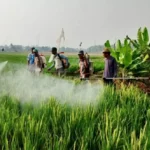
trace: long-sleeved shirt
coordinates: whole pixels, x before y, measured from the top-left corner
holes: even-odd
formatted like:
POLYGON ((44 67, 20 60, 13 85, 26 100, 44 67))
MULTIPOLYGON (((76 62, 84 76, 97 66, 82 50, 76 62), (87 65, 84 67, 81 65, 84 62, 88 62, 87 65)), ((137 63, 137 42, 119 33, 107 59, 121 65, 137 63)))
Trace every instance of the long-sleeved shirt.
POLYGON ((109 58, 105 58, 105 65, 103 77, 106 78, 112 78, 117 76, 117 63, 114 57, 110 56, 109 58))
MULTIPOLYGON (((52 69, 54 67, 56 68, 56 70, 59 69, 63 68, 62 60, 61 59, 65 59, 66 61, 67 57, 65 57, 64 55, 60 55, 58 54, 56 56, 55 55, 51 55, 50 59, 49 59, 49 63, 53 62, 52 66, 49 69, 52 69), (60 59, 59 56, 62 58, 60 59), (59 55, 59 56, 58 55, 59 55)), ((66 63, 68 63, 67 61, 66 63)))
POLYGON ((34 54, 30 53, 30 55, 29 53, 27 59, 29 63, 29 65, 33 65, 34 64, 34 60, 35 58, 34 54))

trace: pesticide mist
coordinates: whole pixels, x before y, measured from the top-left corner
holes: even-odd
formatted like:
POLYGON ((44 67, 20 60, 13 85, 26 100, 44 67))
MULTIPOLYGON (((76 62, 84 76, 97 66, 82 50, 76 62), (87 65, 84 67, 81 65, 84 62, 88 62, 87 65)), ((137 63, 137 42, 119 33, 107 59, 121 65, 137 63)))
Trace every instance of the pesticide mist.
POLYGON ((69 102, 71 104, 80 103, 87 104, 91 103, 95 103, 97 99, 103 91, 103 89, 102 85, 96 84, 83 83, 83 84, 76 85, 71 81, 69 81, 48 76, 47 75, 35 76, 28 72, 25 66, 24 67, 20 66, 15 73, 9 72, 2 74, 1 73, 0 82, 0 94, 3 95, 8 95, 17 98, 23 102, 31 101, 36 103, 37 102, 43 101, 53 97, 54 98, 63 103, 65 102, 69 102))
POLYGON ((9 61, 5 61, 5 62, 0 63, 0 73, 2 71, 8 62, 9 61))

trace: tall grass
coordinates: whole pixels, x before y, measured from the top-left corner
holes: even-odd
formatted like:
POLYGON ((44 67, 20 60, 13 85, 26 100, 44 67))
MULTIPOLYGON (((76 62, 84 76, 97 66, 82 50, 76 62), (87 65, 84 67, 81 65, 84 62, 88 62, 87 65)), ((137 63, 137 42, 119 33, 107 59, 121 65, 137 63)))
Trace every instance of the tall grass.
POLYGON ((123 88, 115 92, 111 87, 106 87, 104 92, 100 99, 97 101, 97 105, 77 105, 73 106, 68 104, 60 104, 56 99, 52 98, 39 104, 27 103, 23 104, 18 100, 13 97, 9 97, 9 95, 1 95, 0 100, 0 149, 12 150, 16 149, 33 150, 53 150, 51 149, 60 150, 64 150, 68 149, 75 150, 99 150, 97 149, 106 150, 146 150, 150 149, 150 132, 150 98, 143 94, 137 89, 131 86, 130 88, 122 87, 123 88))

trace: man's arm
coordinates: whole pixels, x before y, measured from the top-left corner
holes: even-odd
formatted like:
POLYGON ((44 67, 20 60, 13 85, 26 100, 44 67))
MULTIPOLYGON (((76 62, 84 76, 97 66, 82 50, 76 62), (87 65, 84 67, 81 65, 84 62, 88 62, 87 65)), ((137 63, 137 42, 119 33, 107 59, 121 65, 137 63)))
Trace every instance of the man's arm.
POLYGON ((27 63, 29 66, 30 62, 30 55, 31 55, 30 53, 27 57, 27 63))
POLYGON ((28 66, 29 64, 29 59, 27 62, 28 66))
POLYGON ((117 77, 117 71, 118 69, 116 60, 114 58, 114 77, 117 77))
POLYGON ((53 68, 54 68, 55 64, 54 58, 56 57, 52 54, 50 57, 49 62, 48 60, 49 63, 53 62, 53 64, 47 69, 50 70, 53 68))
POLYGON ((50 63, 54 61, 55 56, 52 54, 50 57, 48 62, 50 63))
POLYGON ((42 71, 43 69, 43 65, 42 67, 43 63, 42 65, 43 61, 43 60, 41 56, 39 56, 40 63, 40 67, 42 71))
POLYGON ((53 64, 47 69, 50 70, 53 68, 54 68, 55 64, 55 63, 54 61, 53 64))

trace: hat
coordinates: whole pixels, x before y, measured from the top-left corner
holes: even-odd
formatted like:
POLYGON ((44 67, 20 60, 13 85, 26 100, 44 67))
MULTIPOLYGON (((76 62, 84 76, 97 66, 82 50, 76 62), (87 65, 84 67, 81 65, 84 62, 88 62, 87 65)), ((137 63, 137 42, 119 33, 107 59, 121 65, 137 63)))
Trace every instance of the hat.
POLYGON ((79 51, 78 55, 84 55, 84 51, 82 50, 80 51, 79 51))
POLYGON ((33 52, 38 52, 38 50, 36 49, 34 49, 33 52))
POLYGON ((103 51, 103 53, 110 53, 110 50, 107 48, 106 47, 103 51))

